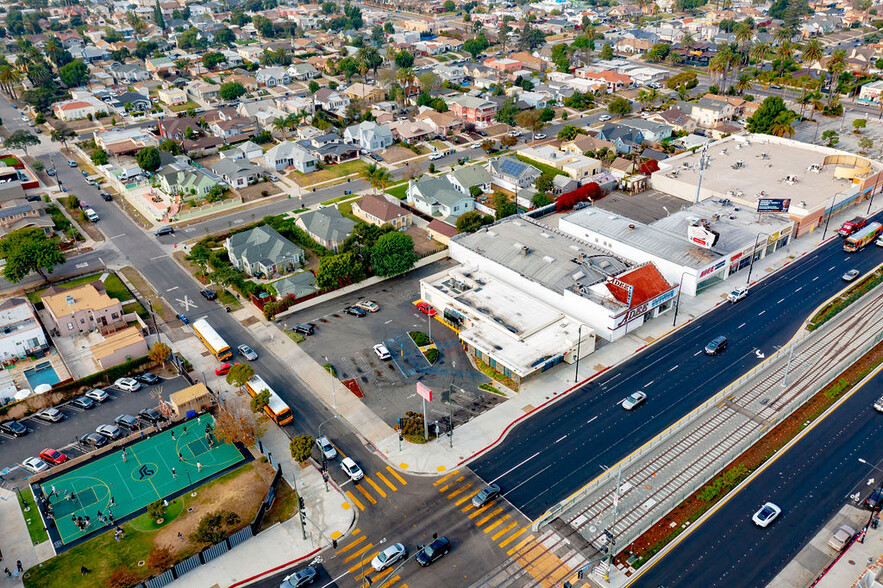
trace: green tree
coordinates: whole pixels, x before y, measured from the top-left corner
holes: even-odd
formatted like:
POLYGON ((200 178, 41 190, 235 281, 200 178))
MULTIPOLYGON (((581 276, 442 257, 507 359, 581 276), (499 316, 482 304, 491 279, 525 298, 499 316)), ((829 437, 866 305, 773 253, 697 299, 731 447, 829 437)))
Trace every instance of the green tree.
POLYGON ((78 59, 59 68, 58 73, 60 80, 68 87, 75 87, 85 84, 89 78, 89 71, 88 67, 83 61, 78 59))
POLYGON ((574 139, 578 136, 578 129, 574 125, 568 124, 563 126, 557 135, 557 139, 564 141, 570 141, 574 139))
POLYGON ((161 30, 165 30, 165 23, 160 5, 159 0, 156 0, 154 8, 154 21, 157 27, 161 29, 161 30))
POLYGON ((223 540, 228 533, 228 529, 234 527, 240 523, 241 519, 237 513, 230 511, 220 510, 205 514, 201 519, 196 530, 190 536, 192 540, 196 543, 213 545, 223 540))
POLYGON ((220 46, 229 46, 233 44, 236 39, 235 35, 232 30, 226 27, 223 27, 214 32, 214 44, 220 46))
POLYGON ((605 44, 602 48, 599 55, 600 59, 605 60, 609 60, 613 58, 614 53, 611 44, 605 44))
POLYGON ((485 225, 493 222, 493 218, 482 213, 476 210, 472 210, 461 215, 456 222, 456 227, 459 233, 473 233, 485 225))
POLYGON ((778 117, 788 117, 788 113, 795 114, 789 110, 780 96, 768 96, 763 102, 753 115, 747 119, 748 124, 747 128, 750 133, 757 133, 772 134, 771 131, 777 119, 782 120, 778 117))
POLYGON ((480 54, 489 47, 489 43, 482 33, 479 36, 465 41, 462 46, 463 50, 472 55, 473 59, 477 59, 478 55, 480 54))
POLYGON ((93 163, 97 166, 103 165, 107 164, 109 159, 106 151, 100 148, 96 148, 91 151, 90 158, 93 163))
POLYGON ((226 375, 226 382, 231 385, 235 385, 241 391, 244 387, 246 382, 255 375, 255 370, 249 363, 241 363, 240 364, 234 365, 226 375))
POLYGON ((159 145, 159 149, 168 153, 172 155, 180 155, 183 153, 183 149, 181 145, 175 140, 170 138, 162 141, 159 145))
POLYGON ((370 259, 375 274, 379 276, 391 276, 401 274, 410 269, 416 262, 419 256, 414 252, 413 239, 408 235, 397 231, 388 233, 380 237, 377 242, 371 250, 370 259))
POLYGON ((867 119, 855 119, 852 123, 853 129, 856 134, 860 133, 862 129, 866 128, 867 123, 867 119))
POLYGON ((515 214, 517 210, 515 203, 510 201, 508 196, 500 192, 495 192, 491 199, 491 202, 495 209, 495 216, 496 220, 499 220, 515 214))
POLYGON ((874 145, 874 141, 869 137, 863 136, 858 139, 858 145, 860 148, 862 153, 866 153, 872 149, 874 145))
POLYGON ((822 140, 826 141, 826 145, 829 147, 835 147, 839 142, 839 136, 837 132, 833 130, 827 130, 822 133, 822 140))
POLYGON ((214 69, 218 64, 224 63, 226 59, 222 53, 218 52, 210 52, 203 55, 202 60, 203 65, 210 70, 214 69))
POLYGON ((553 184, 554 175, 546 173, 544 173, 536 178, 535 184, 536 190, 540 193, 546 193, 552 190, 553 184))
POLYGON ((39 138, 24 129, 15 131, 5 140, 4 145, 10 149, 21 149, 26 153, 29 146, 39 145, 40 143, 39 138))
POLYGON ((52 273, 54 267, 65 262, 65 257, 58 248, 57 241, 46 236, 41 229, 34 227, 25 227, 8 234, 0 243, 0 252, 6 259, 6 264, 3 269, 3 275, 9 282, 18 283, 33 272, 38 273, 43 280, 47 280, 47 272, 52 273))
POLYGON ((311 457, 313 445, 315 441, 311 436, 304 434, 293 437, 290 442, 290 448, 291 456, 295 462, 300 463, 306 462, 311 457))
POLYGON ((500 143, 502 147, 507 148, 513 147, 517 144, 518 140, 514 135, 507 134, 500 138, 500 143))
POLYGON ((456 7, 455 3, 451 0, 446 0, 443 5, 443 10, 446 12, 453 12, 456 8, 456 7))
POLYGON ((251 398, 250 405, 252 412, 259 413, 269 404, 271 396, 269 390, 264 389, 251 398))
POLYGON ((76 137, 76 133, 71 129, 62 123, 51 132, 50 136, 53 141, 61 142, 66 149, 66 144, 69 139, 76 137))
POLYGON ((542 192, 538 192, 532 197, 531 202, 533 206, 539 208, 547 205, 552 203, 552 199, 546 194, 542 192))
POLYGON ((136 161, 140 168, 151 173, 157 171, 161 164, 159 150, 155 147, 146 147, 138 151, 136 155, 136 161))
POLYGON ((387 21, 386 23, 385 21, 383 28, 385 33, 390 35, 395 33, 395 30, 393 25, 391 22, 387 21))
POLYGON ((657 43, 645 55, 645 59, 649 61, 664 61, 667 57, 670 51, 671 47, 668 43, 657 43))
POLYGON ((343 253, 321 257, 319 261, 319 267, 316 273, 316 285, 321 289, 329 290, 338 288, 349 284, 358 282, 365 278, 364 266, 354 252, 350 251, 343 253))
POLYGON ((507 97, 499 107, 495 115, 495 120, 499 122, 507 124, 511 126, 515 126, 515 116, 521 111, 516 102, 515 98, 511 97, 507 97))
POLYGON ((616 97, 608 106, 608 113, 624 116, 632 112, 632 107, 630 101, 623 97, 616 97))
POLYGON ((311 80, 308 84, 308 88, 310 92, 311 95, 316 93, 320 88, 320 87, 319 83, 314 80, 311 80))
POLYGON ((221 98, 224 100, 234 100, 247 93, 245 88, 240 82, 224 82, 220 87, 219 93, 221 98))
POLYGON ((395 57, 395 63, 397 67, 402 68, 409 68, 413 67, 414 61, 414 56, 409 51, 403 50, 397 53, 395 57))

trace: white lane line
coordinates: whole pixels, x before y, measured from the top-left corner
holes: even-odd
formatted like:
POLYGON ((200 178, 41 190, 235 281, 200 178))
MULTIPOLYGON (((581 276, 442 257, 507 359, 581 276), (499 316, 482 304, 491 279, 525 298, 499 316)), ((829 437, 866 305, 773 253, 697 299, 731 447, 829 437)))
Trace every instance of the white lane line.
POLYGON ((644 386, 645 388, 650 386, 651 385, 655 382, 655 379, 649 382, 644 386))
POLYGON ((802 286, 798 288, 795 291, 795 293, 800 292, 798 291, 802 290, 802 286))
POLYGON ((173 287, 167 290, 167 292, 171 292, 178 289, 179 287, 177 286, 175 287, 173 287))
POLYGON ((765 310, 761 311, 758 315, 759 316, 763 315, 766 311, 767 310, 765 310))
POLYGON ((832 266, 828 271, 832 271, 834 270, 836 266, 832 266))
POLYGON ((780 304, 786 299, 782 298, 784 299, 780 299, 777 303, 778 304, 780 304))
POLYGON ((693 354, 694 357, 700 355, 702 352, 702 350, 701 350, 697 351, 697 352, 693 354))
POLYGON ((819 279, 819 276, 817 276, 813 278, 812 281, 815 281, 819 279))
POLYGON ((598 418, 598 416, 596 416, 586 422, 586 424, 589 424, 598 418))
POLYGON ((168 257, 165 255, 161 255, 150 259, 153 261, 165 258, 168 257))
POLYGON ((555 445, 556 444, 563 440, 568 436, 566 434, 555 441, 555 445))
POLYGON ((345 576, 349 575, 350 572, 346 572, 335 578, 330 581, 330 582, 320 588, 327 588, 331 586, 336 585, 337 581, 345 576))
POLYGON ((740 324, 737 328, 741 329, 741 328, 745 326, 746 323, 741 323, 743 324, 740 324))
POLYGON ((676 365, 674 366, 668 370, 669 373, 673 371, 679 367, 680 366, 676 365))
POLYGON ((515 466, 511 468, 490 482, 491 484, 502 478, 513 471, 539 455, 542 452, 537 452, 524 460, 515 466))

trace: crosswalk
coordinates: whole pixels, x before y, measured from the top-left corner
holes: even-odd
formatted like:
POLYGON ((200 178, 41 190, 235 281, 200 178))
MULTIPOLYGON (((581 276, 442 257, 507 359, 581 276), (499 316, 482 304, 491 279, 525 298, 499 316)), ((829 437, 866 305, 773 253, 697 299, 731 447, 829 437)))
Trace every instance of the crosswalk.
POLYGON ((350 508, 351 504, 356 506, 359 510, 364 511, 368 505, 376 505, 379 499, 386 499, 388 494, 396 492, 402 487, 407 485, 407 481, 398 474, 391 466, 387 466, 386 471, 379 471, 370 476, 365 474, 358 484, 354 484, 352 490, 348 489, 344 491, 350 503, 344 503, 344 508, 350 508))
MULTIPOLYGON (((394 572, 397 566, 393 566, 380 572, 374 572, 370 562, 379 552, 380 548, 372 542, 357 528, 352 532, 352 538, 349 542, 338 549, 336 556, 343 557, 344 564, 348 565, 348 571, 353 577, 359 587, 370 581, 370 586, 376 588, 392 588, 402 577, 394 572)), ((407 588, 406 584, 397 584, 397 588, 407 588)))

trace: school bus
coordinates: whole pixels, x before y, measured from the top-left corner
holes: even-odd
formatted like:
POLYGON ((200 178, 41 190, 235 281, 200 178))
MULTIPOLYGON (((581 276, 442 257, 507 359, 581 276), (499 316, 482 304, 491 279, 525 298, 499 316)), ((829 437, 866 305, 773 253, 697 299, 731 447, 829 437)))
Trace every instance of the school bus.
POLYGON ((254 375, 246 382, 245 387, 248 392, 253 398, 265 390, 269 392, 270 396, 268 404, 263 408, 270 418, 279 425, 285 425, 293 420, 293 414, 290 408, 259 375, 254 375))
POLYGON ((224 361, 232 357, 232 351, 230 347, 224 340, 209 324, 205 318, 195 321, 192 326, 194 331, 197 336, 211 353, 216 357, 218 361, 224 361))

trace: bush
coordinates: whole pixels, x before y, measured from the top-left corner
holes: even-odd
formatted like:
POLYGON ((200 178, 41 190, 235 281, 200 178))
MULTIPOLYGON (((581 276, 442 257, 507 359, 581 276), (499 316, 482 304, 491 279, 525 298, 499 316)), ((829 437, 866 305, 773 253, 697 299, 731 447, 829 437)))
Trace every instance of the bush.
POLYGON ((411 411, 407 411, 404 418, 400 418, 400 431, 402 435, 412 442, 419 443, 425 443, 426 439, 424 433, 424 419, 422 414, 411 411))
POLYGON ((308 435, 303 434, 292 438, 290 444, 291 457, 297 462, 300 463, 307 461, 311 456, 314 439, 308 435))
POLYGON ((127 565, 115 568, 107 581, 108 588, 129 588, 138 584, 140 580, 139 576, 130 568, 127 565))
POLYGON ((241 522, 239 515, 232 511, 221 510, 208 513, 202 517, 196 530, 190 534, 190 538, 197 543, 205 543, 213 545, 220 542, 229 534, 228 530, 241 522))
POLYGON ((728 491, 750 472, 745 465, 740 464, 725 471, 715 478, 700 491, 698 495, 699 499, 705 502, 711 502, 723 491, 728 491))
POLYGON ((147 512, 151 519, 156 520, 163 519, 166 511, 166 507, 163 500, 161 499, 150 504, 147 509, 147 512))
POLYGON ((437 360, 439 354, 437 348, 430 348, 425 351, 424 354, 425 357, 430 364, 434 364, 437 360))
POLYGON ((171 548, 167 546, 162 547, 157 546, 150 551, 148 558, 148 566, 158 572, 162 572, 172 567, 174 563, 174 559, 171 548))
POLYGON ((424 333, 420 331, 410 331, 409 335, 417 346, 423 346, 431 344, 431 339, 424 333))

